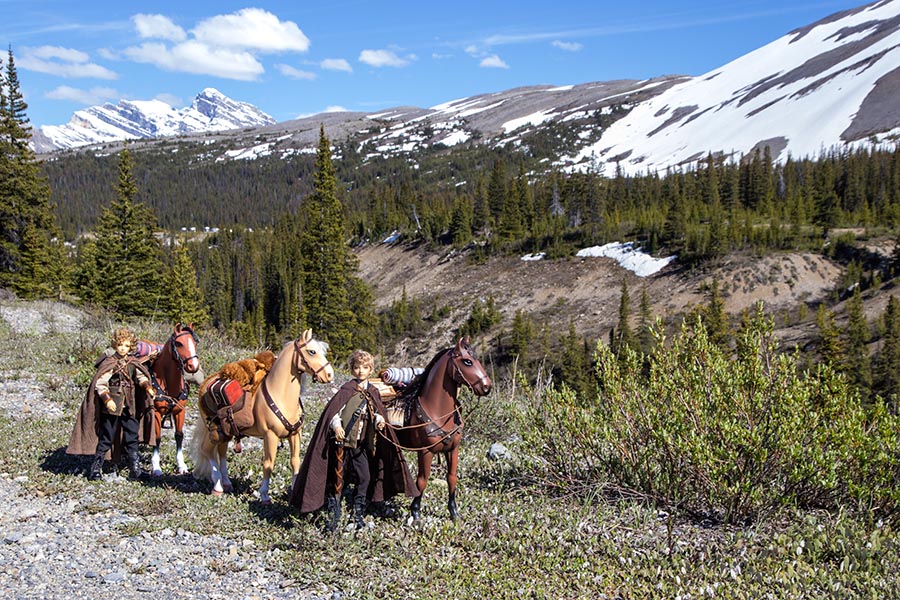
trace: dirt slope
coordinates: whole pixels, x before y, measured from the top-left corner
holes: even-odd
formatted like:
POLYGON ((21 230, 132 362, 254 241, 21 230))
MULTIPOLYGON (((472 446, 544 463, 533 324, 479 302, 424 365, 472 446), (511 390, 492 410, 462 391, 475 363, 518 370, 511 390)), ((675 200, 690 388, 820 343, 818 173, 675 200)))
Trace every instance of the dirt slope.
MULTIPOLYGON (((375 289, 377 308, 385 308, 400 298, 405 285, 407 297, 419 299, 426 312, 435 304, 450 308, 449 316, 437 323, 428 339, 412 340, 394 359, 416 360, 451 342, 455 328, 465 321, 475 300, 492 296, 503 315, 503 323, 497 330, 508 330, 517 309, 529 313, 535 321, 559 332, 566 331, 571 319, 579 331, 591 339, 605 339, 617 321, 622 280, 628 283, 632 314, 636 316, 642 288, 646 289, 655 315, 666 317, 682 314, 693 305, 705 302, 702 285, 717 277, 725 297, 726 311, 734 315, 762 300, 770 312, 794 310, 801 302, 813 303, 823 299, 838 282, 842 266, 827 258, 813 253, 788 253, 763 257, 734 255, 705 270, 686 270, 674 262, 658 274, 643 278, 623 268, 610 258, 574 258, 558 260, 524 261, 517 257, 495 257, 484 264, 474 264, 467 253, 448 251, 437 253, 420 245, 379 244, 363 247, 358 251, 361 277, 375 289)), ((804 329, 791 333, 802 338, 804 329)))

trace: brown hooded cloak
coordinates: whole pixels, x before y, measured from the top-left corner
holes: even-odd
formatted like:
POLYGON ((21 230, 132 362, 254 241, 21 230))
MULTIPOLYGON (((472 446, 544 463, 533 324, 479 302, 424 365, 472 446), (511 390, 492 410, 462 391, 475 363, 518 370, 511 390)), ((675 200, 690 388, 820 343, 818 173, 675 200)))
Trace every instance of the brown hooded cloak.
MULTIPOLYGON (((74 425, 66 451, 67 454, 93 456, 96 452, 98 441, 99 416, 102 412, 101 400, 95 389, 98 378, 115 367, 116 357, 103 355, 96 363, 96 371, 87 389, 74 425)), ((140 386, 135 386, 134 413, 140 424, 138 434, 139 442, 155 445, 156 437, 153 422, 153 412, 152 403, 147 403, 146 394, 140 386)), ((106 459, 117 461, 122 454, 123 440, 121 428, 119 428, 110 451, 106 454, 106 459)), ((152 380, 152 376, 145 366, 132 357, 135 366, 152 380)))
MULTIPOLYGON (((356 380, 351 380, 344 384, 326 405, 313 433, 291 493, 290 503, 302 513, 314 512, 324 506, 328 479, 329 452, 334 452, 334 438, 329 425, 334 416, 357 391, 356 380)), ((419 492, 401 451, 394 431, 388 426, 377 437, 375 456, 370 459, 371 481, 368 496, 370 501, 379 502, 401 493, 411 498, 418 496, 419 492)), ((367 388, 373 399, 376 411, 384 417, 386 412, 377 389, 370 383, 367 388)))

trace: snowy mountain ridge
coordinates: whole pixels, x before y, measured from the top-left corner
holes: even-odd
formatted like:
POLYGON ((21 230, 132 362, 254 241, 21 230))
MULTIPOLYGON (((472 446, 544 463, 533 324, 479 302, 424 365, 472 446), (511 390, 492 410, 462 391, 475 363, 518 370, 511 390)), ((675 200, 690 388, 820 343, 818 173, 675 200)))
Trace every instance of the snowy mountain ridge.
POLYGON ((543 144, 544 157, 550 142, 556 148, 546 167, 572 171, 592 170, 602 174, 658 172, 689 165, 711 154, 737 160, 767 146, 773 159, 815 157, 825 150, 898 144, 900 132, 900 0, 883 0, 835 14, 790 33, 711 72, 696 77, 672 75, 646 80, 623 80, 565 85, 532 86, 456 99, 429 108, 398 107, 374 113, 332 112, 277 123, 256 108, 205 89, 190 108, 182 112, 156 102, 127 102, 79 111, 67 126, 43 127, 35 137, 38 151, 72 147, 127 137, 193 136, 203 132, 205 141, 226 140, 228 148, 214 160, 252 160, 264 156, 286 157, 315 150, 320 124, 332 140, 351 141, 364 160, 402 155, 415 167, 419 151, 479 144, 530 151, 529 144, 543 144))
POLYGON ((129 139, 143 139, 200 133, 266 125, 275 123, 275 119, 250 104, 233 100, 212 88, 206 88, 197 95, 189 108, 177 109, 159 100, 139 101, 121 100, 115 105, 109 103, 76 111, 68 124, 56 126, 43 126, 37 129, 34 136, 35 151, 42 152, 129 139))

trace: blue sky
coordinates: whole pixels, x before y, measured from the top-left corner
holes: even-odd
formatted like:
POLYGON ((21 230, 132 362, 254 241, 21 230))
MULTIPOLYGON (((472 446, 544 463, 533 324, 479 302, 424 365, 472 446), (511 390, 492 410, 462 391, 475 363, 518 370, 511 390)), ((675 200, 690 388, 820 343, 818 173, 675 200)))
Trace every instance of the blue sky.
POLYGON ((625 0, 519 0, 515 2, 456 0, 444 3, 364 0, 234 2, 230 0, 134 1, 0 0, 0 42, 12 47, 31 122, 34 126, 63 124, 80 108, 109 101, 162 99, 178 108, 187 106, 202 89, 212 86, 233 99, 250 102, 280 121, 337 108, 370 112, 401 105, 428 107, 457 98, 536 84, 564 85, 620 79, 641 79, 668 74, 701 75, 815 20, 865 3, 839 0, 625 0))

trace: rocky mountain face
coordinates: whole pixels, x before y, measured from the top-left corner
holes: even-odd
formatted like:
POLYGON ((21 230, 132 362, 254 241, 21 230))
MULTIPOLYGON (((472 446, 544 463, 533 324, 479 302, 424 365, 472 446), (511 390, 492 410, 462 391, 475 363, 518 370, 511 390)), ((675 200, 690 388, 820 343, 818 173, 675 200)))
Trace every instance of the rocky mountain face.
POLYGON ((34 138, 39 152, 131 137, 188 136, 204 132, 206 140, 219 138, 229 147, 216 160, 254 159, 263 156, 279 158, 314 150, 321 124, 332 140, 350 140, 363 157, 402 156, 415 165, 418 153, 479 144, 529 151, 536 140, 554 139, 557 150, 546 160, 548 168, 630 174, 659 171, 690 164, 712 153, 737 159, 766 146, 775 160, 816 156, 824 150, 897 143, 900 138, 900 14, 900 0, 883 0, 815 22, 706 74, 696 77, 668 76, 647 80, 622 80, 563 86, 533 86, 457 99, 429 108, 399 107, 375 113, 339 112, 277 123, 256 108, 205 89, 190 108, 180 111, 157 102, 123 102, 79 111, 67 126, 43 127, 34 138))
POLYGON ((159 100, 141 101, 120 100, 116 105, 109 103, 77 111, 67 124, 58 126, 42 126, 34 132, 35 150, 39 153, 128 139, 147 139, 260 126, 274 123, 275 119, 252 105, 231 99, 212 88, 207 88, 197 95, 189 108, 177 109, 159 100))

